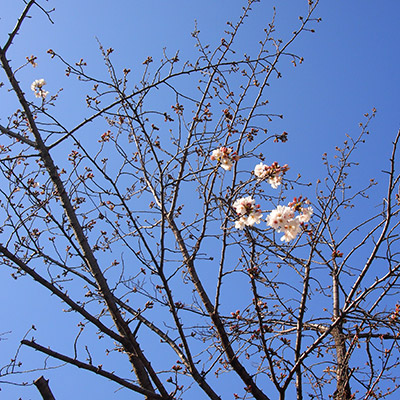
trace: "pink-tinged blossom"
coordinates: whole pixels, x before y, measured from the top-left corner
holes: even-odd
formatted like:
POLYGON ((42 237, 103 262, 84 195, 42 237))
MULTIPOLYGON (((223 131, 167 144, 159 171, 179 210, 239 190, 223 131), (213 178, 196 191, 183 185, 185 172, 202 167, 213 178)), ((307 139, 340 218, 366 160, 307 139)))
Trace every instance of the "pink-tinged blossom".
POLYGON ((276 209, 271 212, 267 217, 266 221, 268 226, 272 227, 274 229, 279 233, 283 232, 285 234, 281 237, 281 241, 288 242, 296 238, 301 231, 301 224, 305 223, 309 221, 314 210, 310 207, 297 207, 296 209, 296 204, 292 203, 291 202, 290 206, 284 206, 278 205, 276 209), (300 212, 299 216, 295 216, 295 212, 296 210, 300 212))
POLYGON ((242 216, 241 218, 236 221, 235 222, 235 228, 241 230, 243 230, 246 224, 245 225, 245 221, 242 216))
POLYGON ((47 91, 43 90, 43 86, 46 85, 46 81, 43 79, 38 79, 40 80, 35 80, 31 85, 31 89, 34 93, 36 98, 46 98, 46 96, 50 93, 47 91))
POLYGON ((255 166, 254 171, 255 176, 261 179, 264 177, 265 173, 265 169, 266 165, 265 165, 261 162, 255 166))
POLYGON ((239 216, 240 215, 244 215, 249 212, 253 209, 255 204, 255 200, 250 196, 242 198, 241 198, 235 201, 233 205, 233 207, 239 216))
POLYGON ((246 221, 246 225, 251 226, 252 226, 255 224, 259 224, 261 220, 262 216, 261 210, 257 209, 254 212, 248 216, 246 221))
POLYGON ((239 156, 234 152, 232 148, 222 147, 219 148, 214 150, 211 156, 210 157, 211 160, 216 160, 220 162, 221 167, 225 170, 230 171, 232 168, 234 162, 239 160, 239 156))
POLYGON ((296 218, 289 221, 288 221, 283 230, 284 234, 281 238, 280 240, 283 241, 288 242, 296 238, 299 233, 300 233, 301 230, 300 223, 298 215, 296 218))
POLYGON ((272 188, 276 189, 281 183, 283 175, 286 173, 289 168, 287 164, 281 167, 277 162, 273 162, 271 166, 266 165, 261 162, 255 166, 254 171, 254 175, 260 180, 267 179, 272 188))
POLYGON ((255 205, 254 199, 250 196, 243 198, 239 199, 234 202, 233 207, 240 218, 235 222, 235 229, 243 230, 245 226, 252 226, 255 224, 259 224, 262 218, 262 214, 260 210, 259 205, 255 205))
POLYGON ((276 209, 271 212, 267 217, 267 225, 280 232, 287 223, 288 221, 293 219, 294 217, 294 211, 290 207, 278 205, 276 209))
POLYGON ((306 207, 302 208, 301 209, 302 214, 299 215, 300 221, 303 223, 308 223, 313 213, 313 211, 312 207, 306 207))
POLYGON ((282 176, 273 176, 275 177, 268 178, 268 182, 271 186, 274 190, 275 189, 280 185, 282 180, 282 176))

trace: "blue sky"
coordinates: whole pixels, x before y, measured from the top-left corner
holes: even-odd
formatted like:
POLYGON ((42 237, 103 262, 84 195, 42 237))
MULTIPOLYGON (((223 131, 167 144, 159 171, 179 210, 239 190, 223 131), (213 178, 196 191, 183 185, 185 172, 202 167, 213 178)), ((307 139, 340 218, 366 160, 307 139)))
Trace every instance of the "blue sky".
MULTIPOLYGON (((375 1, 365 0, 339 1, 322 1, 314 15, 323 19, 315 28, 316 33, 303 33, 290 50, 304 58, 304 64, 294 68, 289 60, 281 63, 283 78, 272 83, 267 94, 272 112, 285 115, 282 120, 273 120, 268 128, 270 132, 289 132, 289 143, 264 150, 282 164, 289 163, 293 177, 300 171, 305 181, 314 182, 323 174, 321 156, 325 151, 333 155, 334 146, 342 144, 346 133, 357 134, 364 114, 376 107, 377 115, 370 125, 371 135, 357 157, 361 165, 355 171, 353 178, 356 185, 367 181, 372 177, 381 179, 391 151, 391 142, 400 126, 400 114, 398 96, 400 86, 399 53, 400 32, 398 26, 400 3, 396 0, 375 1)), ((77 83, 65 78, 62 66, 50 60, 46 52, 50 47, 74 62, 83 57, 94 75, 105 76, 106 71, 103 65, 96 38, 107 48, 112 47, 116 50, 113 59, 118 66, 140 71, 145 57, 152 56, 156 63, 162 56, 164 46, 170 55, 179 50, 181 61, 195 56, 194 42, 191 34, 196 20, 204 43, 219 43, 228 20, 235 20, 240 13, 243 2, 238 0, 177 1, 151 0, 145 2, 123 0, 114 2, 93 0, 60 2, 51 0, 43 3, 47 8, 55 7, 53 26, 37 9, 31 13, 33 18, 25 23, 9 56, 15 65, 22 63, 26 56, 33 54, 38 57, 39 67, 23 70, 19 78, 27 90, 34 79, 45 78, 48 83, 47 90, 53 93, 63 86, 57 113, 70 116, 67 120, 71 127, 85 115, 84 97, 77 83)), ((0 366, 13 356, 16 344, 33 323, 47 333, 43 335, 49 344, 73 340, 75 334, 60 328, 65 316, 58 301, 26 280, 14 281, 5 269, 0 269, 1 288, 0 293, 0 332, 8 332, 6 341, 0 340, 0 366)), ((307 1, 293 0, 267 1, 256 4, 240 39, 240 48, 247 52, 256 51, 254 38, 272 17, 272 7, 276 2, 277 12, 276 22, 278 35, 285 39, 298 25, 298 16, 305 13, 307 1)), ((132 397, 123 391, 114 393, 116 386, 102 385, 100 379, 70 367, 45 373, 51 380, 51 386, 58 400, 74 398, 123 399, 132 397)), ((19 0, 2 0, 0 15, 0 43, 4 43, 24 4, 19 0)), ((0 384, 4 398, 40 399, 36 389, 31 387, 24 388, 0 384)), ((32 350, 23 349, 26 368, 33 368, 36 360, 32 350)), ((4 123, 12 104, 3 103, 0 122, 4 123)), ((9 98, 3 87, 0 91, 1 98, 9 98)), ((67 314, 69 321, 76 324, 74 316, 67 314)), ((22 379, 30 380, 34 374, 22 379)))

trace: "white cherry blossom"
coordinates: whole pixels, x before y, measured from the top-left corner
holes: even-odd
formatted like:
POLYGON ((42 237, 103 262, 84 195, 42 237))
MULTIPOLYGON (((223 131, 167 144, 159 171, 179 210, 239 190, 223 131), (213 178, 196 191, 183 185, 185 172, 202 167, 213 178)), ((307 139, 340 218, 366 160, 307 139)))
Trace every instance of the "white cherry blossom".
POLYGON ((301 224, 305 223, 309 221, 312 215, 313 211, 312 207, 302 207, 296 208, 296 210, 300 212, 299 216, 295 216, 295 212, 295 207, 284 206, 278 205, 276 209, 271 212, 267 217, 266 221, 268 226, 272 227, 274 229, 279 233, 283 232, 284 234, 280 240, 287 242, 294 240, 301 231, 301 224))
POLYGON ((300 221, 303 223, 308 223, 313 213, 313 208, 311 207, 301 208, 302 213, 303 214, 299 215, 300 221))
POLYGON ((31 85, 31 89, 34 93, 36 98, 46 98, 46 97, 49 93, 49 92, 42 89, 45 84, 46 86, 46 81, 43 79, 37 79, 39 80, 35 80, 31 85))
POLYGON ((224 170, 229 171, 231 170, 234 162, 239 160, 239 156, 234 152, 232 148, 224 147, 220 147, 220 148, 213 150, 212 154, 210 157, 211 160, 215 160, 219 161, 221 166, 224 170))
POLYGON ((281 183, 283 176, 289 168, 287 164, 283 166, 279 166, 278 162, 273 162, 271 166, 266 165, 261 162, 255 166, 254 171, 254 175, 260 180, 267 179, 272 188, 276 189, 281 183))
POLYGON ((245 226, 252 226, 255 224, 259 224, 262 218, 262 214, 259 208, 259 205, 255 205, 255 200, 250 196, 249 196, 239 199, 234 202, 233 207, 240 218, 235 222, 235 229, 243 230, 245 226))

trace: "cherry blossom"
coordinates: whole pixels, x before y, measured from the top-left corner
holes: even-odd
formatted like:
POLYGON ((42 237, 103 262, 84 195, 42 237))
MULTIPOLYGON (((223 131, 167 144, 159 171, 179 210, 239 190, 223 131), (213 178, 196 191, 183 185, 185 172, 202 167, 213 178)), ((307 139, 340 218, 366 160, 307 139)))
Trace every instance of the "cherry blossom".
POLYGON ((281 241, 289 242, 297 237, 301 230, 299 217, 297 216, 296 218, 288 221, 284 227, 284 231, 283 229, 284 234, 281 238, 281 241))
POLYGON ((267 217, 266 224, 274 229, 279 233, 282 232, 285 234, 281 237, 281 241, 289 242, 297 237, 301 230, 301 224, 308 222, 312 215, 313 211, 312 207, 302 207, 301 197, 298 202, 297 198, 296 200, 288 206, 284 206, 278 205, 276 209, 271 212, 267 217), (297 211, 301 214, 295 216, 295 211, 297 211))
POLYGON ((283 166, 279 166, 277 162, 272 163, 271 166, 266 165, 261 162, 255 166, 254 173, 256 177, 260 180, 267 179, 272 188, 276 189, 281 183, 283 175, 286 173, 289 168, 287 164, 283 166))
POLYGON ((234 152, 232 148, 222 147, 219 148, 214 150, 211 156, 210 157, 211 160, 216 160, 220 162, 221 167, 225 170, 230 171, 232 167, 234 162, 239 160, 239 157, 236 152, 234 152))
POLYGON ((262 218, 262 214, 260 210, 260 206, 255 204, 255 200, 250 196, 235 200, 233 207, 240 218, 235 222, 235 229, 243 230, 245 226, 252 226, 255 224, 259 224, 262 218))
POLYGON ((36 98, 46 98, 46 97, 49 93, 49 92, 42 89, 45 84, 46 86, 46 81, 43 79, 37 79, 39 80, 35 80, 31 85, 31 89, 34 93, 36 98))
POLYGON ((305 207, 307 208, 302 207, 301 210, 302 214, 300 215, 299 216, 301 222, 303 223, 307 223, 310 219, 313 213, 313 211, 312 207, 305 207))

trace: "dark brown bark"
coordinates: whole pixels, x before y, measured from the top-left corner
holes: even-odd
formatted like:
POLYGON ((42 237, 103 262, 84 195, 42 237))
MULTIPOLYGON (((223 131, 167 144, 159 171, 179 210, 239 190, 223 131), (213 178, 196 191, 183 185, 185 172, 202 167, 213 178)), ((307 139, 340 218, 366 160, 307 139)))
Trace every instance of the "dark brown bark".
POLYGON ((33 382, 39 391, 43 399, 44 400, 55 400, 55 398, 50 389, 48 381, 42 376, 41 376, 33 382))
POLYGON ((96 366, 82 362, 74 358, 72 358, 40 345, 34 341, 30 340, 22 340, 21 344, 34 348, 36 350, 67 363, 75 366, 92 372, 96 374, 118 383, 122 386, 132 390, 139 393, 146 395, 147 398, 152 399, 158 400, 165 399, 169 399, 169 396, 163 397, 155 393, 148 391, 117 376, 113 373, 108 372, 97 366, 96 366))
POLYGON ((337 388, 334 394, 334 400, 347 400, 351 399, 351 390, 349 382, 349 372, 348 363, 346 355, 346 347, 345 338, 342 332, 341 325, 333 329, 332 334, 334 338, 336 350, 336 360, 337 364, 336 368, 337 384, 337 388))

